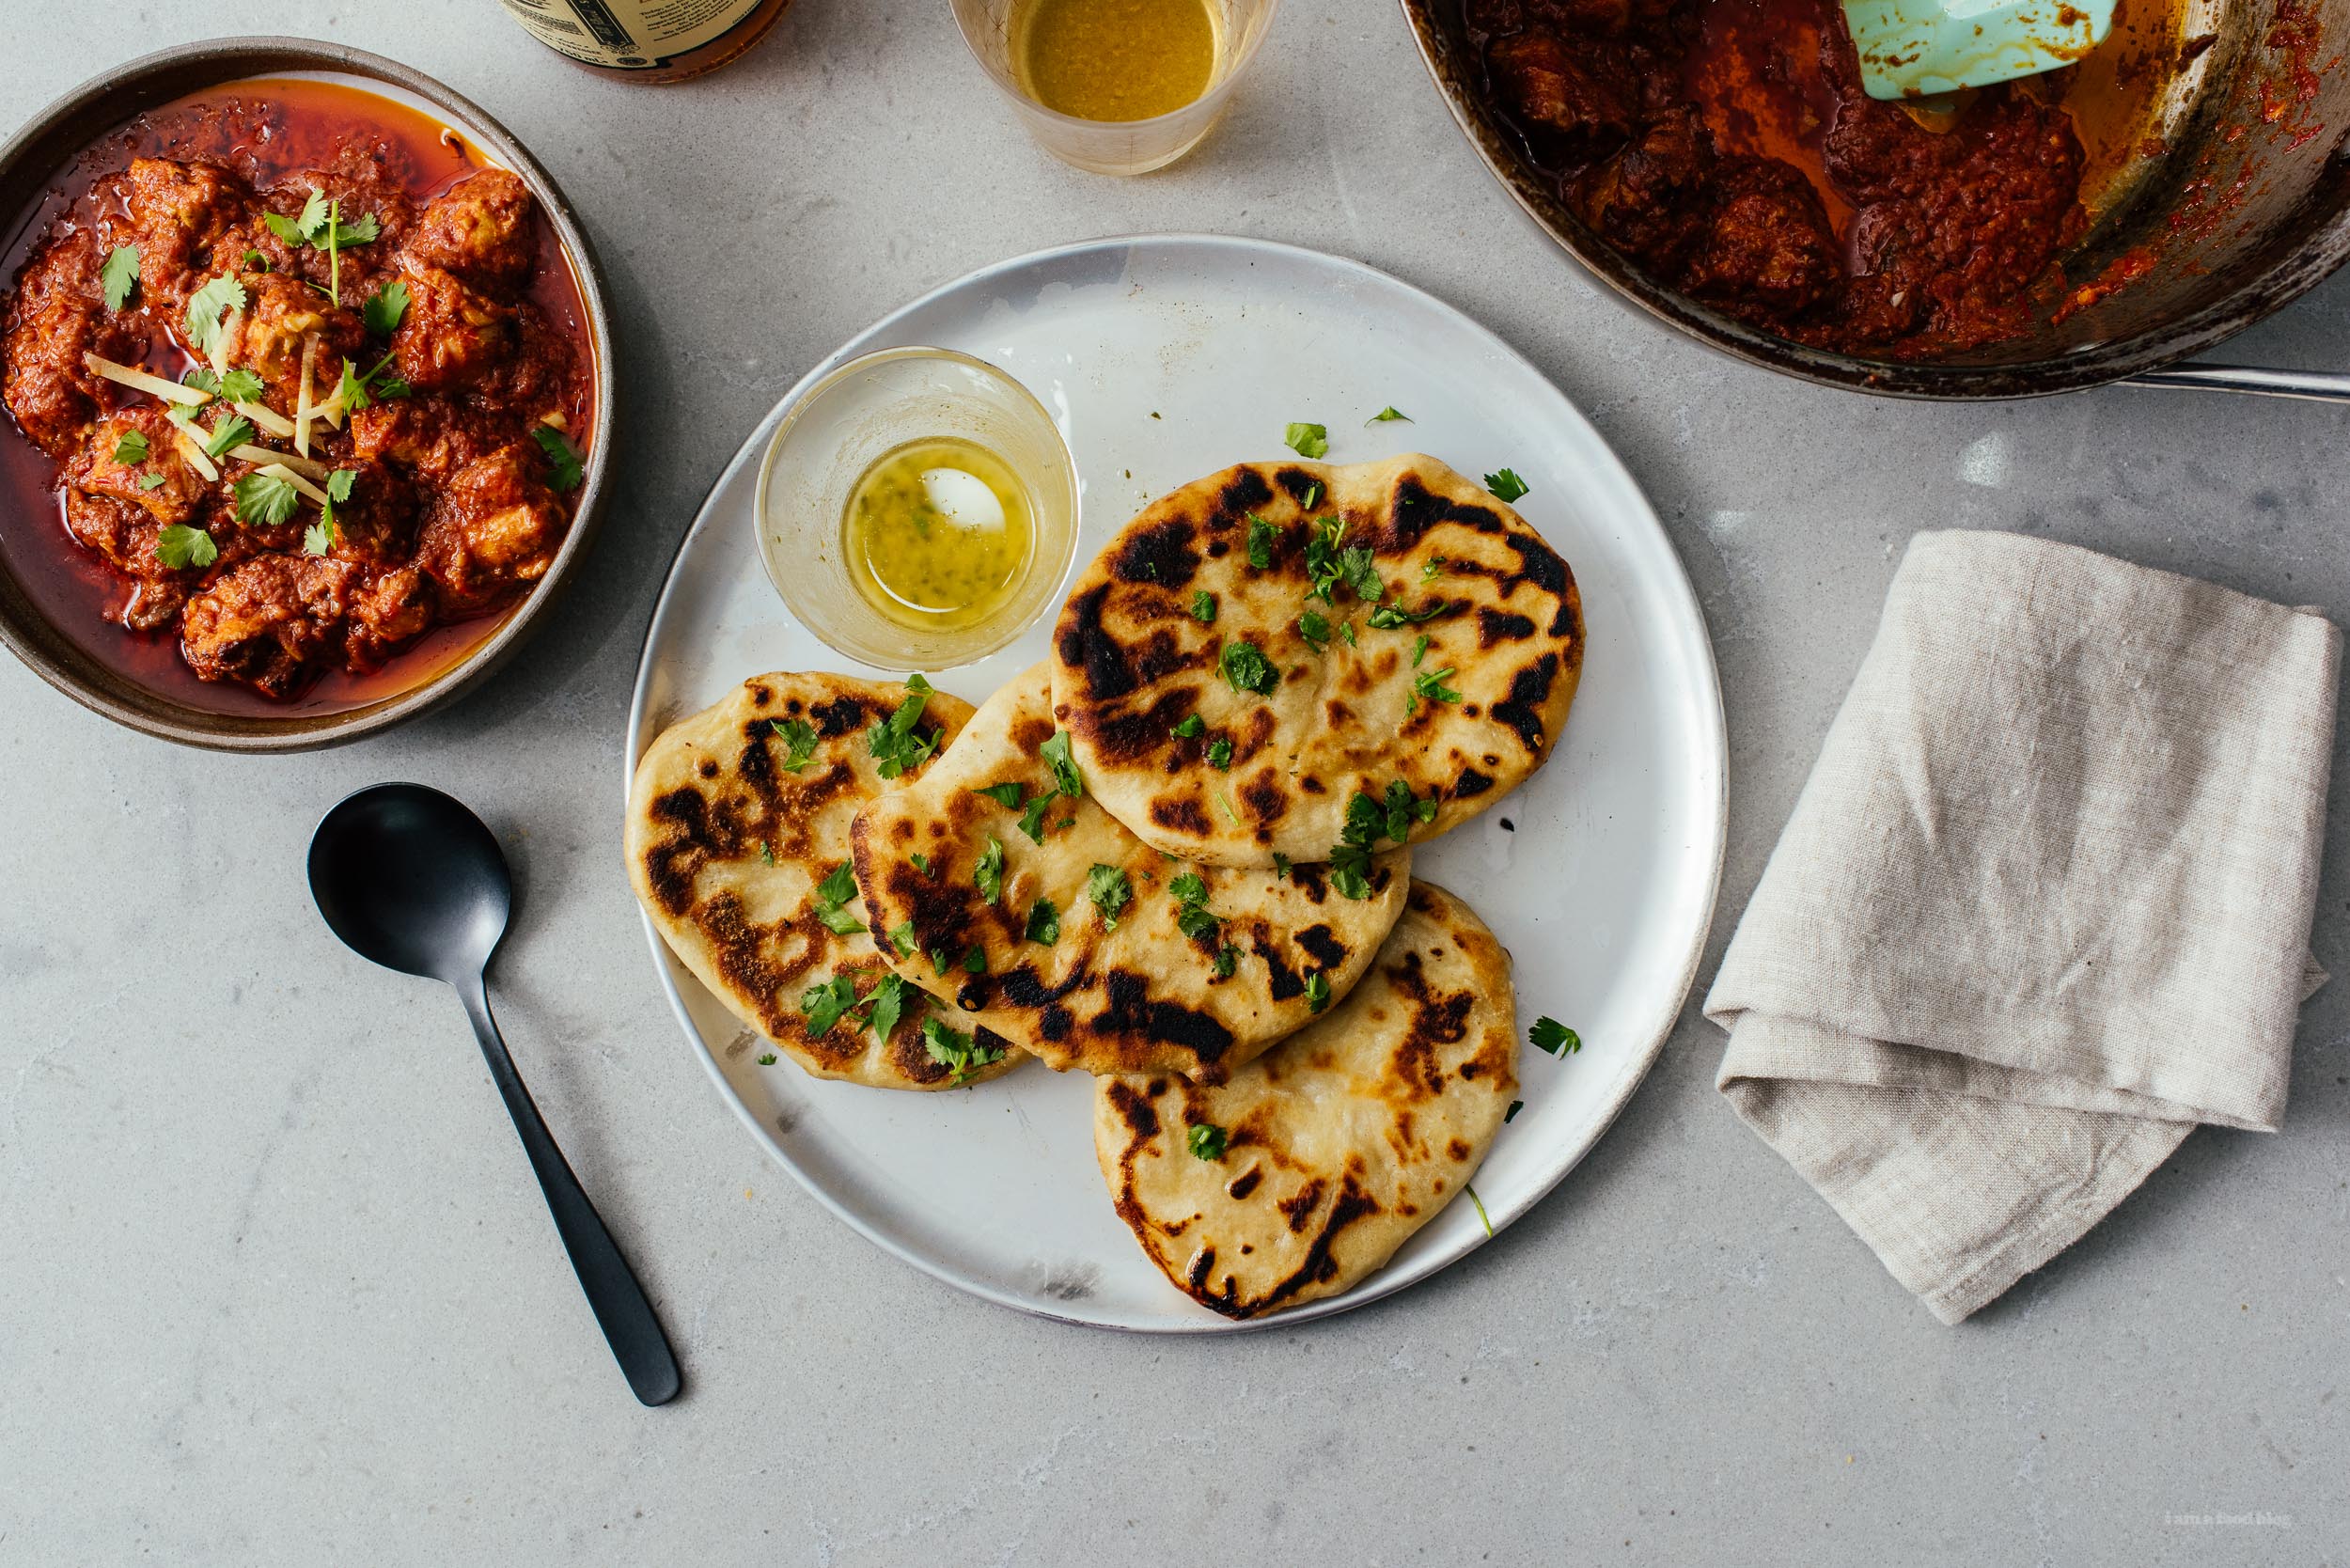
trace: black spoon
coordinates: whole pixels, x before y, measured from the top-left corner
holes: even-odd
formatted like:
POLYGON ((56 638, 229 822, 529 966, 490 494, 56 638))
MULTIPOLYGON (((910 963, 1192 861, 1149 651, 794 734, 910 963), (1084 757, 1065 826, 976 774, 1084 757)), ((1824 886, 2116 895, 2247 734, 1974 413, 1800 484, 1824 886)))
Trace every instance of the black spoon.
POLYGON ((446 794, 416 784, 386 783, 360 790, 332 808, 316 829, 308 855, 308 876, 315 902, 331 930, 353 950, 381 965, 447 983, 460 995, 595 1316, 636 1397, 649 1407, 669 1402, 682 1387, 679 1369, 652 1306, 550 1134, 518 1074, 490 1012, 485 967, 506 929, 513 899, 509 867, 494 835, 469 808, 446 794))

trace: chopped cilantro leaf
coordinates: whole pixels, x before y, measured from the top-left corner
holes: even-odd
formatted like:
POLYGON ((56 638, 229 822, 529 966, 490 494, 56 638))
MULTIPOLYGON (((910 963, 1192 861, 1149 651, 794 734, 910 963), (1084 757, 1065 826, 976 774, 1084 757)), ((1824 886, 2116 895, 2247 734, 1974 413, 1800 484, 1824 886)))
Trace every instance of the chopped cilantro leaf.
POLYGON ((867 927, 846 909, 836 907, 820 907, 817 913, 820 922, 835 934, 849 935, 865 932, 867 927))
POLYGON ((330 551, 337 532, 331 518, 322 512, 320 519, 306 527, 302 543, 303 553, 316 557, 325 557, 330 551))
POLYGON ((185 333, 190 345, 200 355, 211 356, 223 331, 223 314, 229 309, 243 310, 249 300, 242 281, 232 274, 223 274, 205 281, 189 298, 185 317, 185 333))
POLYGON ((1212 766, 1219 770, 1228 770, 1233 757, 1233 744, 1228 737, 1217 737, 1207 749, 1206 759, 1212 766))
POLYGON ((1021 831, 1034 842, 1040 844, 1043 842, 1045 831, 1044 815, 1056 796, 1050 793, 1040 793, 1026 803, 1019 823, 1021 831))
POLYGON ((1236 693, 1270 694, 1278 682, 1278 672, 1254 642, 1242 639, 1225 644, 1220 656, 1220 667, 1225 678, 1236 693))
POLYGON ((337 246, 369 243, 379 239, 381 230, 378 216, 368 212, 354 223, 336 223, 334 238, 337 246))
POLYGON ((1423 584, 1430 583, 1443 576, 1447 571, 1447 558, 1439 556, 1432 557, 1422 564, 1420 576, 1423 584))
POLYGON ((1001 1060, 1003 1047, 979 1043, 973 1034, 954 1029, 933 1014, 923 1021, 922 1037, 926 1051, 932 1059, 953 1070, 954 1081, 959 1083, 967 1079, 979 1068, 1001 1060))
POLYGON ((1283 438, 1284 444, 1303 457, 1316 460, 1328 452, 1327 430, 1325 426, 1314 423, 1293 422, 1288 425, 1283 438))
POLYGON ((1287 880, 1291 875, 1292 864, 1290 857, 1277 851, 1273 857, 1277 880, 1287 880))
POLYGON ((1235 972, 1240 954, 1238 948, 1227 943, 1216 953, 1214 965, 1214 972, 1218 979, 1230 979, 1235 972))
POLYGON ((964 969, 970 974, 978 975, 986 973, 986 959, 984 950, 979 945, 973 945, 966 949, 962 962, 964 969))
POLYGON ((203 443, 203 448, 208 456, 216 459, 223 457, 233 447, 245 444, 254 433, 253 423, 241 416, 232 416, 220 421, 203 443))
POLYGON ((935 746, 934 739, 918 733, 916 728, 925 711, 930 685, 917 672, 907 680, 909 694, 887 720, 874 722, 868 729, 869 751, 876 763, 876 771, 884 779, 894 779, 925 762, 935 746))
POLYGON ((1358 646, 1354 625, 1351 619, 1340 623, 1340 635, 1351 648, 1358 646))
POLYGON ((191 567, 202 568, 211 566, 217 557, 217 548, 207 531, 185 525, 176 524, 161 528, 156 540, 156 551, 158 557, 165 567, 177 570, 191 567))
POLYGON ((152 491, 160 488, 166 482, 165 476, 160 473, 150 473, 142 477, 138 482, 140 489, 147 491, 152 491))
POLYGON ((139 280, 141 255, 139 248, 133 243, 113 247, 101 270, 101 281, 107 308, 111 311, 120 311, 133 293, 139 280))
POLYGON ((1132 886, 1126 872, 1120 868, 1097 863, 1089 869, 1086 895, 1102 917, 1105 930, 1116 930, 1120 916, 1132 901, 1132 886))
POLYGON ((869 999, 870 1008, 870 1024, 876 1040, 885 1044, 894 1031, 903 1011, 907 983, 896 973, 885 974, 869 999))
POLYGON ((1196 713, 1186 716, 1171 728, 1170 734, 1177 739, 1196 738, 1204 732, 1205 725, 1202 716, 1196 713))
POLYGON ((942 946, 935 946, 929 949, 928 955, 933 966, 935 976, 944 977, 951 966, 949 955, 947 949, 942 946))
POLYGON ((1190 1125, 1186 1135, 1186 1147, 1193 1156, 1203 1161, 1213 1162, 1222 1159, 1228 1146, 1228 1135, 1225 1130, 1212 1123, 1201 1122, 1190 1125))
POLYGON ((909 858, 919 872, 927 876, 932 873, 932 863, 927 856, 918 852, 909 852, 909 858))
POLYGON ((1413 668, 1418 668, 1424 659, 1431 640, 1428 635, 1420 634, 1416 637, 1412 664, 1413 668))
POLYGON ((181 383, 195 389, 217 396, 222 391, 222 384, 219 375, 208 368, 199 366, 192 368, 181 376, 181 383))
POLYGON ((1251 567, 1260 570, 1269 569, 1272 564, 1272 552, 1279 531, 1276 526, 1251 512, 1247 517, 1248 528, 1246 557, 1251 567))
POLYGON ((1419 699, 1434 702, 1458 702, 1462 700, 1462 693, 1445 683, 1448 678, 1456 673, 1450 666, 1431 671, 1424 671, 1415 676, 1413 693, 1407 699, 1407 708, 1416 709, 1419 699))
POLYGON ((1404 415, 1391 405, 1384 408, 1366 421, 1367 425, 1371 424, 1395 421, 1413 422, 1408 416, 1404 415))
POLYGON ((561 434, 551 427, 541 424, 533 429, 533 436, 549 460, 548 484, 556 492, 565 493, 577 488, 583 481, 584 466, 561 434))
POLYGON ((295 513, 300 496, 294 486, 284 478, 255 472, 236 481, 234 491, 239 521, 249 525, 271 526, 285 523, 295 513))
POLYGON ((1302 613, 1296 623, 1300 635, 1316 653, 1325 651, 1331 633, 1328 619, 1317 612, 1308 610, 1302 613))
POLYGON ((992 834, 987 837, 987 846, 976 865, 974 874, 975 886, 985 903, 992 905, 998 904, 1001 899, 1005 857, 1002 843, 992 834))
POLYGON ((845 905, 857 892, 850 864, 843 861, 815 888, 814 901, 818 920, 836 934, 846 935, 862 932, 868 929, 845 909, 845 905))
POLYGON ((816 896, 822 902, 836 905, 844 904, 856 894, 856 889, 851 865, 845 861, 834 869, 817 887, 816 896))
POLYGON ((350 499, 358 475, 356 470, 341 469, 331 472, 328 477, 324 487, 331 501, 337 504, 344 503, 350 499))
POLYGON ((1506 1111, 1504 1119, 1505 1124, 1513 1120, 1518 1111, 1522 1108, 1524 1101, 1512 1101, 1506 1111))
POLYGON ((888 939, 901 957, 911 958, 916 949, 916 944, 914 921, 908 919, 887 933, 888 939))
POLYGON ((1059 911, 1050 899, 1040 898, 1031 906, 1026 918, 1025 936, 1027 941, 1049 947, 1057 943, 1059 933, 1059 911))
POLYGON ((217 391, 222 400, 230 403, 254 401, 259 398, 264 389, 264 384, 258 374, 248 369, 235 368, 229 370, 220 377, 217 391))
POLYGON ((398 329, 410 302, 409 290, 404 281, 393 280, 361 305, 362 321, 368 331, 375 336, 387 337, 398 329))
POLYGON ((806 1027, 810 1037, 820 1039, 826 1035, 847 1011, 857 1003, 854 981, 846 976, 836 975, 831 980, 807 989, 799 1003, 806 1021, 806 1027))
POLYGON ((1385 586, 1377 572, 1375 554, 1369 547, 1349 547, 1342 552, 1340 558, 1340 571, 1360 599, 1368 604, 1376 604, 1385 595, 1385 586))
POLYGON ((1213 624, 1217 617, 1217 602, 1214 596, 1206 589, 1196 590, 1191 603, 1190 613, 1194 619, 1203 624, 1213 624))
POLYGON ((1017 782, 1007 782, 975 789, 972 792, 991 799, 1008 809, 1019 809, 1023 804, 1024 787, 1017 782))
POLYGON ((762 839, 760 843, 760 847, 762 863, 770 867, 774 866, 775 861, 771 844, 768 840, 762 839))
POLYGON ((1529 487, 1511 469, 1505 467, 1497 473, 1485 475, 1485 484, 1490 493, 1505 503, 1512 503, 1529 493, 1529 487))
POLYGON ((1345 531, 1346 524, 1342 516, 1321 519, 1313 526, 1307 543, 1305 558, 1309 582, 1308 596, 1322 599, 1324 604, 1334 604, 1333 593, 1341 577, 1339 562, 1339 542, 1345 531))
POLYGON ((1041 745, 1040 754, 1052 772, 1058 793, 1073 798, 1081 798, 1085 792, 1082 775, 1073 757, 1071 736, 1066 730, 1057 732, 1041 745))
POLYGON ((149 454, 149 443, 143 432, 134 430, 124 432, 118 442, 112 455, 112 462, 121 465, 133 465, 145 462, 149 454))
POLYGON ((790 774, 796 775, 810 764, 819 735, 814 726, 805 719, 791 718, 770 722, 773 733, 786 745, 786 754, 777 765, 790 774))
POLYGON ((768 1052, 761 1054, 757 1059, 759 1064, 764 1066, 772 1066, 776 1064, 778 1058, 776 1053, 768 1052))
POLYGON ((1308 480, 1304 495, 1299 499, 1299 505, 1302 510, 1311 510, 1317 504, 1323 494, 1323 486, 1319 480, 1308 480))
POLYGON ((1574 1030, 1545 1015, 1538 1017, 1528 1032, 1529 1040, 1536 1047, 1555 1056, 1578 1052, 1582 1046, 1579 1036, 1574 1030))
POLYGON ((1381 604, 1372 609, 1368 619, 1372 629, 1398 629, 1430 619, 1442 613, 1447 606, 1444 602, 1439 601, 1418 611, 1406 611, 1392 605, 1381 604))
POLYGON ((1331 986, 1324 972, 1318 970, 1307 976, 1305 993, 1310 1013, 1318 1014, 1325 1009, 1331 997, 1331 986))

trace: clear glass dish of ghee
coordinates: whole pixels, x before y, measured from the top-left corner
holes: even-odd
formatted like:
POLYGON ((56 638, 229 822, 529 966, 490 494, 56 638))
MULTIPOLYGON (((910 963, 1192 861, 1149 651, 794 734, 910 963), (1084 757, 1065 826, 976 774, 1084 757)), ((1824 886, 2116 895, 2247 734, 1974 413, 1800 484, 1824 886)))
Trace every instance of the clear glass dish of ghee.
POLYGON ((911 347, 882 351, 849 361, 814 382, 788 410, 769 447, 758 491, 759 546, 769 578, 791 613, 829 646, 852 660, 884 670, 941 670, 974 662, 1002 648, 1036 621, 1065 577, 1073 554, 1079 508, 1073 462, 1047 410, 1018 381, 985 362, 948 349, 911 347))

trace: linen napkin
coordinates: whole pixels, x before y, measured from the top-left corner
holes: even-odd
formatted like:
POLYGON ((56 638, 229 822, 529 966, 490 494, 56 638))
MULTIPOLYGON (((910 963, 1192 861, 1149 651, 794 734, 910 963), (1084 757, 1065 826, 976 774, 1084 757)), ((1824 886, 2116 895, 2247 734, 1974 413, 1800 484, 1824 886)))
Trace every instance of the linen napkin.
POLYGON ((1716 1086, 1749 1125, 1795 1167, 1942 1322, 1959 1322, 2086 1232, 2163 1162, 2197 1122, 2274 1132, 2282 1121, 2298 1003, 2326 978, 2308 958, 2323 836, 2342 635, 2323 617, 2059 543, 1985 531, 1919 534, 1897 572, 1878 632, 1717 974, 1705 1012, 1731 1031, 1716 1086))

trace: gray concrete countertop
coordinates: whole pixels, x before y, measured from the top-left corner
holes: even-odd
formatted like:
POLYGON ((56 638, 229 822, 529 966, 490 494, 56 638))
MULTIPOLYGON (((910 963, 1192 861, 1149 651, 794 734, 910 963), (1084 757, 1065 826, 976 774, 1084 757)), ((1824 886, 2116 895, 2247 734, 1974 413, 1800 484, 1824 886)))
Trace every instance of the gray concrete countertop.
MULTIPOLYGON (((1714 357, 1599 297, 1513 210, 1454 130, 1388 0, 1293 0, 1229 122, 1190 162, 1136 182, 1080 176, 1034 152, 971 65, 938 0, 803 0, 754 56, 700 85, 634 88, 578 73, 479 0, 19 2, 0 8, 0 128, 102 69, 166 40, 298 31, 373 48, 436 74, 506 120, 566 184, 609 264, 632 410, 615 510, 574 593, 518 661, 455 709, 375 741, 306 759, 238 760, 175 748, 109 726, 0 659, 0 1564, 389 1561, 757 1563, 1466 1562, 2321 1563, 2349 1557, 2350 985, 2310 1004, 2281 1137, 2205 1130, 2088 1239, 1966 1326, 1941 1328, 1711 1089, 1721 1036, 1691 1008, 1627 1115, 1556 1195, 1465 1263, 1382 1305, 1302 1328, 1183 1343, 1070 1329, 974 1302, 869 1246, 763 1159, 682 1043, 656 983, 617 854, 623 706, 657 583, 707 484, 770 402, 835 343, 920 290, 1005 255, 1102 233, 1193 228, 1267 236, 1365 259, 1465 308, 1529 355, 1591 415, 1652 495, 1701 591, 1725 680, 1733 756, 1730 859, 1701 992, 1857 663, 1904 540, 1922 526, 2016 528, 2350 617, 2348 414, 2310 404, 2120 389, 2030 404, 1937 408, 1815 390, 1714 357), (481 808, 517 860, 522 908, 493 979, 521 1070, 673 1327, 688 1393, 657 1413, 633 1403, 595 1330, 453 1000, 348 956, 308 905, 301 853, 319 812, 349 789, 391 776, 434 783, 481 808)), ((2234 360, 2350 365, 2350 279, 2230 345, 2234 360)), ((2350 833, 2338 808, 2314 945, 2334 974, 2350 973, 2350 833)))

